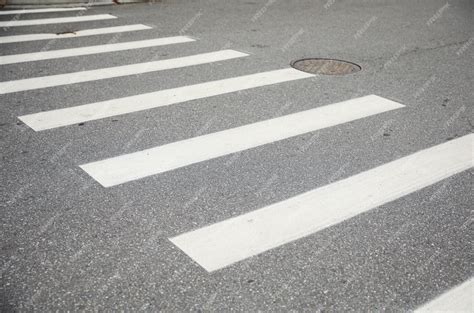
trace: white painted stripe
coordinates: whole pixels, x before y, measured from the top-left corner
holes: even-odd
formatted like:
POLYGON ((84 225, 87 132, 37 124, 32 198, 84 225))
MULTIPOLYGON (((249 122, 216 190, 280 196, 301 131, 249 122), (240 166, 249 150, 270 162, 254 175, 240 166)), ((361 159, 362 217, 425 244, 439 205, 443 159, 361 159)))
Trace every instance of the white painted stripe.
POLYGON ((474 278, 470 278, 469 280, 454 288, 443 294, 437 298, 417 309, 414 313, 444 312, 463 312, 470 313, 474 312, 474 305, 473 301, 474 297, 474 278))
POLYGON ((21 116, 19 118, 30 127, 36 131, 54 128, 124 114, 145 110, 218 95, 289 81, 311 77, 315 76, 288 67, 288 69, 278 70, 203 83, 170 89, 134 96, 83 105, 21 116))
POLYGON ((57 86, 67 85, 77 83, 100 80, 159 71, 195 65, 203 64, 248 56, 247 54, 233 50, 222 50, 215 52, 200 54, 184 57, 141 63, 99 69, 55 75, 31 78, 12 81, 0 82, 0 94, 31 90, 57 86))
POLYGON ((6 21, 0 22, 0 27, 4 27, 6 28, 11 27, 24 26, 39 25, 54 24, 69 23, 90 21, 99 20, 115 19, 116 17, 112 15, 106 14, 100 14, 98 15, 77 16, 71 17, 52 18, 40 19, 20 20, 16 20, 6 21))
POLYGON ((52 40, 68 38, 72 38, 116 33, 127 32, 150 29, 153 28, 148 26, 140 24, 133 24, 133 25, 110 27, 104 28, 100 28, 77 31, 70 33, 57 34, 53 33, 44 33, 23 35, 7 36, 0 36, 0 44, 9 43, 23 42, 45 40, 52 40))
POLYGON ((374 95, 363 97, 284 116, 185 140, 137 152, 82 165, 81 168, 106 188, 108 187, 193 164, 288 138, 332 126, 395 109, 403 107, 403 105, 374 95))
POLYGON ((68 57, 97 54, 143 48, 167 45, 195 41, 194 39, 184 36, 177 36, 175 37, 170 37, 146 40, 118 43, 92 46, 68 49, 46 51, 22 54, 0 56, 0 65, 42 60, 63 58, 68 57))
POLYGON ((71 8, 54 8, 36 9, 32 9, 12 10, 0 10, 0 15, 4 15, 23 14, 46 13, 55 12, 79 11, 86 10, 88 9, 84 7, 83 7, 75 7, 71 8))
POLYGON ((213 271, 309 235, 362 213, 421 189, 472 167, 473 163, 473 145, 474 135, 471 134, 413 154, 339 181, 257 210, 180 235, 170 240, 207 271, 213 271))

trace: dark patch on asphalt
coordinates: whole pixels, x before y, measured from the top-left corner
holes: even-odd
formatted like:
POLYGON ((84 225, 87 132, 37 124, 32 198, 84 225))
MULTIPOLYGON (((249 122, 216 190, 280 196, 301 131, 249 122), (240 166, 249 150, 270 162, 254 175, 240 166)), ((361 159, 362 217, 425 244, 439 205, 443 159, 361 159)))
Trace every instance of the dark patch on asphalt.
POLYGON ((72 34, 74 34, 75 36, 76 32, 74 31, 65 31, 63 32, 59 32, 55 34, 57 35, 72 34))
POLYGON ((254 44, 255 45, 251 45, 251 47, 264 48, 270 47, 268 45, 254 44))
POLYGON ((459 135, 457 134, 453 135, 455 136, 451 136, 447 138, 446 137, 446 141, 449 141, 459 137, 459 135))

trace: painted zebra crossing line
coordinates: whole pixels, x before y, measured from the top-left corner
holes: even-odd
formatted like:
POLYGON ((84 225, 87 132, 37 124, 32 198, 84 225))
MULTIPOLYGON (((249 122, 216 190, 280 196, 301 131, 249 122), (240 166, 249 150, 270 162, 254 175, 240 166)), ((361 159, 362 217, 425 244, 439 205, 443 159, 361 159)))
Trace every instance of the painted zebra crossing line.
POLYGON ((474 278, 470 278, 470 279, 463 283, 447 291, 438 297, 431 301, 425 304, 414 311, 415 313, 448 312, 461 312, 472 313, 474 310, 474 278))
POLYGON ((283 69, 225 79, 202 83, 133 96, 99 102, 20 116, 19 119, 35 131, 50 129, 124 114, 146 110, 213 96, 249 89, 259 87, 306 78, 314 77, 314 75, 302 72, 291 68, 283 69))
POLYGON ((474 135, 471 134, 418 152, 339 181, 257 210, 170 238, 173 243, 192 259, 209 272, 221 269, 232 264, 304 237, 409 194, 473 167, 473 153, 474 135))
POLYGON ((102 20, 115 19, 118 17, 108 14, 97 14, 99 15, 76 16, 72 17, 50 18, 41 19, 21 20, 15 20, 0 22, 0 27, 6 27, 4 28, 24 26, 43 25, 54 24, 71 23, 102 20))
POLYGON ((0 11, 0 15, 11 15, 15 14, 16 15, 27 14, 44 13, 61 12, 80 11, 87 10, 87 8, 83 7, 74 7, 70 8, 55 8, 35 9, 31 9, 11 10, 2 10, 0 11))
POLYGON ((400 104, 374 95, 363 97, 329 105, 251 124, 201 136, 133 153, 82 165, 81 168, 102 185, 108 187, 116 185, 161 173, 192 164, 204 161, 303 134, 385 112, 404 107, 400 104))
POLYGON ((113 78, 146 73, 179 68, 233 59, 248 56, 248 54, 232 50, 223 50, 219 51, 194 55, 183 57, 142 63, 138 63, 114 67, 104 68, 93 70, 54 75, 16 80, 12 81, 0 82, 0 94, 5 94, 15 92, 46 88, 72 84, 113 78))
POLYGON ((90 29, 76 31, 72 32, 56 34, 57 33, 48 33, 28 34, 22 35, 4 36, 0 36, 0 44, 23 42, 46 40, 51 40, 71 38, 83 37, 126 32, 130 32, 135 31, 152 29, 152 27, 141 24, 134 24, 132 25, 118 26, 102 28, 90 29))
POLYGON ((46 51, 37 52, 13 55, 5 55, 0 57, 0 65, 28 62, 52 59, 56 59, 76 56, 80 56, 113 52, 160 46, 182 43, 191 42, 196 40, 186 36, 176 36, 174 37, 169 37, 144 40, 118 43, 81 47, 77 48, 46 51))

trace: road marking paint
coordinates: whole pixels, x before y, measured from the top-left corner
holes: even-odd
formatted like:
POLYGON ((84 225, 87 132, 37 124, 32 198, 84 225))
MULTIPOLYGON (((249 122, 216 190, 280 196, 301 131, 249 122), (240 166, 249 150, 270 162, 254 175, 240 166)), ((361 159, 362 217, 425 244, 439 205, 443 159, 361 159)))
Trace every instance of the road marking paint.
POLYGON ((473 167, 473 153, 474 135, 471 134, 418 152, 339 181, 257 210, 170 238, 173 243, 207 271, 214 271, 309 235, 404 196, 473 167))
POLYGON ((470 279, 456 287, 446 292, 437 298, 425 304, 416 310, 415 309, 415 313, 442 312, 474 312, 473 298, 474 290, 474 278, 470 278, 470 279))
POLYGON ((25 35, 5 36, 0 36, 0 44, 32 41, 47 40, 54 40, 58 39, 71 38, 91 36, 97 35, 117 33, 151 29, 152 27, 140 24, 132 24, 134 25, 119 26, 103 28, 90 29, 71 32, 59 34, 53 33, 49 33, 29 34, 25 35))
POLYGON ((20 116, 19 119, 36 131, 43 130, 85 122, 155 108, 161 107, 184 102, 229 93, 263 86, 311 77, 315 75, 302 72, 291 68, 286 69, 271 71, 202 83, 133 96, 60 109, 20 116))
POLYGON ((146 73, 209 63, 237 58, 247 56, 247 54, 233 50, 223 50, 219 51, 177 58, 141 63, 132 64, 86 71, 39 77, 10 81, 0 82, 0 94, 31 90, 72 84, 106 79, 146 73))
POLYGON ((195 41, 194 39, 184 36, 178 36, 174 37, 170 37, 136 41, 110 44, 81 47, 77 48, 46 51, 13 55, 5 55, 0 57, 0 65, 43 60, 63 58, 75 56, 79 56, 112 52, 160 46, 195 41))
POLYGON ((137 152, 86 164, 80 167, 106 188, 112 186, 168 171, 185 166, 219 157, 310 132, 384 112, 403 107, 403 105, 374 95, 363 97, 288 115, 222 131, 192 138, 137 152))
POLYGON ((4 28, 13 27, 24 26, 39 25, 54 24, 69 23, 90 21, 99 20, 116 19, 117 17, 107 14, 101 14, 97 15, 78 16, 70 17, 52 18, 40 19, 20 20, 16 20, 6 21, 0 22, 0 27, 6 27, 4 28))
POLYGON ((55 12, 79 11, 86 10, 88 9, 84 7, 74 7, 72 8, 55 8, 35 9, 31 9, 11 10, 4 10, 0 11, 0 15, 4 15, 23 14, 46 13, 55 12))

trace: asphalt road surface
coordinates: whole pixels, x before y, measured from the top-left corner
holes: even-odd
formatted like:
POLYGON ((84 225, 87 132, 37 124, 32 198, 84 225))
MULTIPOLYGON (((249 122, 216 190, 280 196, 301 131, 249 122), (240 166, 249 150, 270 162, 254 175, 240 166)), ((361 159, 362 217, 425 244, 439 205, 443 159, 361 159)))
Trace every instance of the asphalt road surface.
POLYGON ((474 7, 473 1, 379 1, 284 1, 280 0, 204 1, 166 1, 150 4, 94 6, 84 10, 45 12, 0 12, 1 243, 2 311, 115 311, 319 311, 330 312, 363 311, 461 310, 472 312, 473 277, 472 222, 473 143, 474 7), (361 71, 346 75, 310 74, 291 68, 290 61, 312 57, 341 59, 359 64, 361 71))

